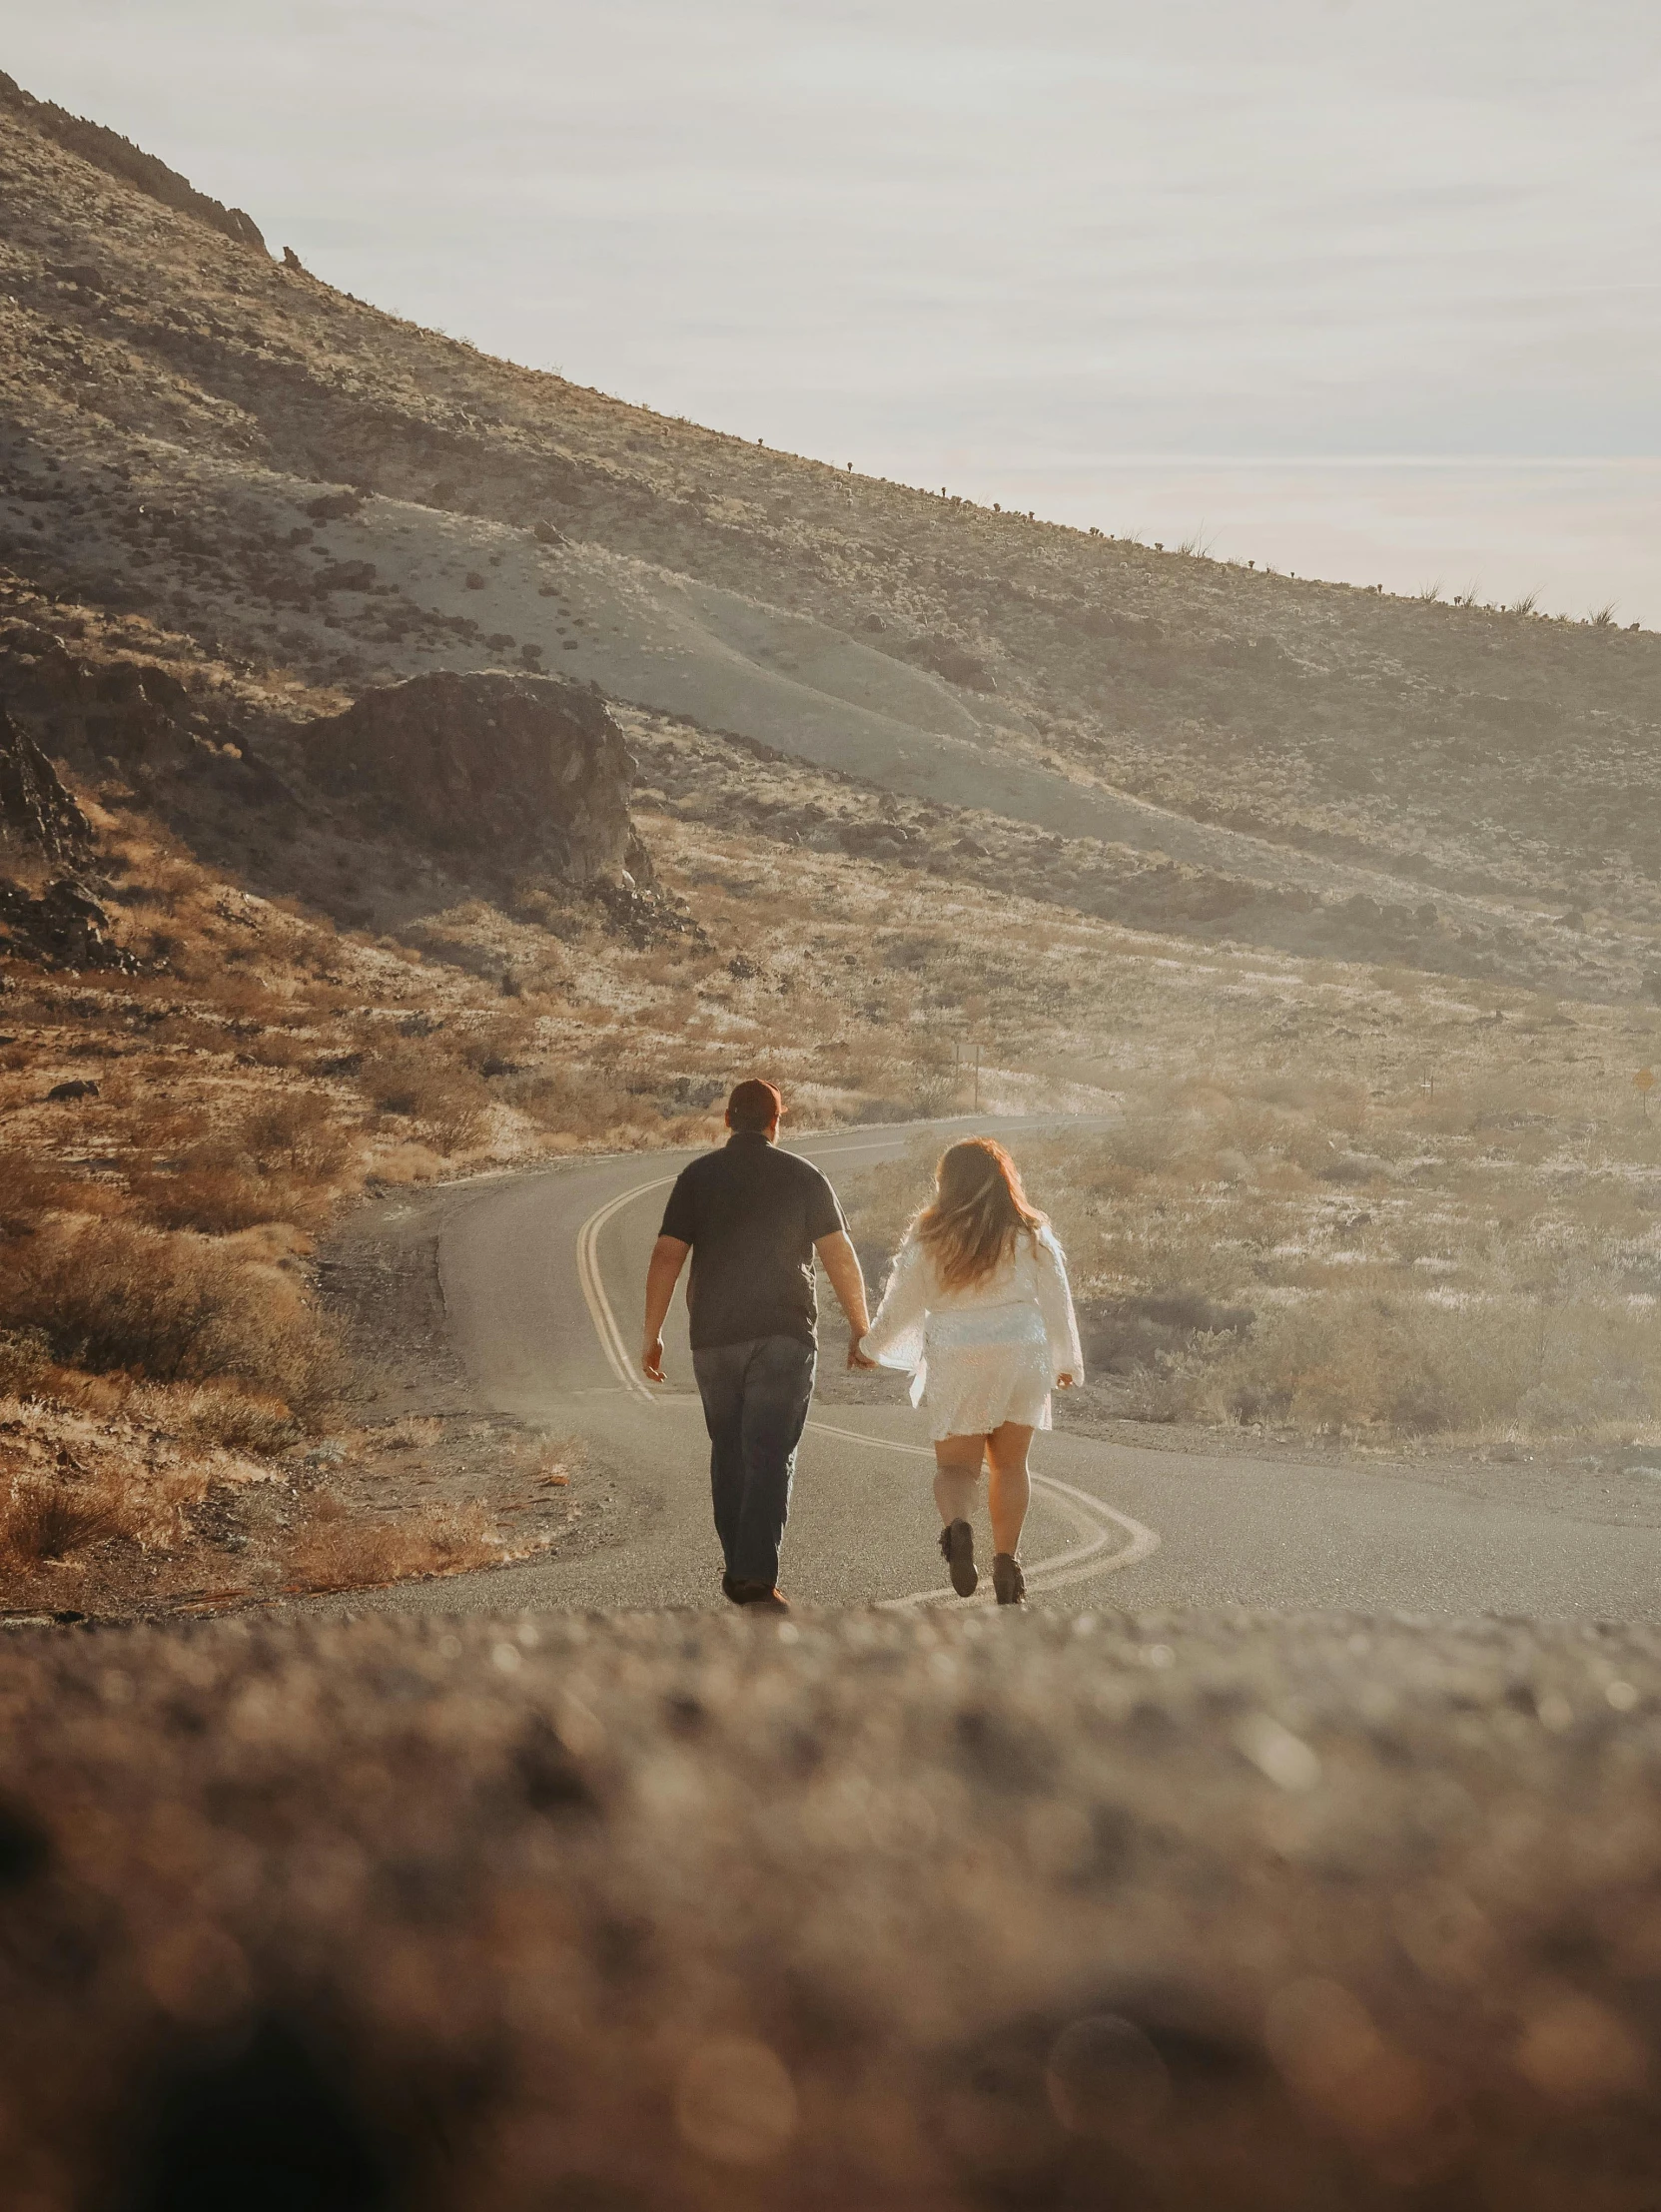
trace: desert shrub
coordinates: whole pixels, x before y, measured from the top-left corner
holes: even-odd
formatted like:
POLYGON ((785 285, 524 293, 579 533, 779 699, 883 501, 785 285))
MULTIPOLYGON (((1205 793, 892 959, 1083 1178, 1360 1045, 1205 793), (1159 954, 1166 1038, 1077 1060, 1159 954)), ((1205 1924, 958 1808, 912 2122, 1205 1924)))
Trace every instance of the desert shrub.
POLYGON ((338 1356, 332 1335, 292 1281, 274 1269, 253 1264, 190 1233, 166 1232, 118 1219, 59 1224, 28 1240, 0 1283, 0 1327, 38 1329, 57 1360, 99 1372, 130 1372, 163 1382, 208 1381, 228 1376, 278 1395, 303 1418, 314 1418, 332 1401, 338 1382, 338 1356))
POLYGON ((454 1573, 493 1563, 502 1556, 488 1515, 481 1504, 432 1507, 398 1522, 356 1520, 338 1498, 326 1495, 318 1500, 311 1519, 294 1546, 292 1557, 297 1579, 306 1586, 324 1588, 365 1588, 420 1575, 454 1573))
POLYGON ((370 1172, 370 1182, 393 1186, 403 1186, 429 1181, 439 1174, 443 1163, 438 1155, 425 1146, 413 1143, 392 1146, 374 1157, 370 1172))
POLYGON ((272 1457, 295 1445, 304 1433, 303 1425, 287 1402, 268 1393, 230 1381, 221 1381, 194 1389, 181 1407, 173 1409, 180 1432, 199 1442, 259 1457, 272 1457))
POLYGON ((424 1123, 446 1150, 460 1149, 477 1137, 490 1097, 480 1076, 412 1043, 383 1049, 368 1062, 361 1080, 368 1095, 384 1113, 410 1116, 424 1123))
POLYGON ((172 1151, 170 1165, 132 1173, 129 1188, 147 1218, 158 1226, 225 1236, 275 1220, 316 1227, 327 1214, 337 1179, 353 1147, 351 1135, 337 1123, 333 1102, 321 1092, 298 1090, 259 1102, 216 1130, 205 1113, 146 1116, 141 1124, 143 1136, 156 1152, 172 1151))
POLYGON ((0 1497, 0 1567, 26 1570, 62 1560, 114 1534, 125 1533, 118 1503, 101 1487, 27 1474, 14 1477, 0 1497))
POLYGON ((1079 1301, 1079 1318, 1087 1366, 1090 1372, 1124 1374, 1158 1366, 1208 1344, 1243 1337, 1256 1319, 1249 1306, 1225 1304, 1192 1289, 1079 1301))
POLYGON ((237 1148, 266 1169, 317 1178, 337 1173, 351 1148, 351 1137, 340 1125, 334 1101, 324 1091, 291 1091, 261 1102, 244 1115, 236 1137, 237 1148))
POLYGON ((533 1073, 504 1079, 499 1088, 502 1099, 543 1127, 556 1128, 578 1136, 599 1134, 615 1125, 626 1109, 617 1077, 565 1064, 551 1064, 533 1073))
POLYGON ((537 1036, 535 1018, 508 1016, 481 1022, 456 1037, 454 1051, 460 1064, 487 1081, 523 1074, 527 1064, 537 1057, 537 1036))
POLYGON ((184 1105, 172 1099, 139 1096, 127 1121, 127 1140, 138 1150, 176 1156, 210 1137, 214 1119, 204 1104, 184 1105))
POLYGON ((197 1166, 172 1174, 142 1174, 131 1177, 131 1192, 149 1220, 164 1228, 194 1230, 211 1235, 233 1234, 272 1221, 301 1219, 312 1211, 312 1193, 297 1189, 287 1178, 261 1176, 225 1166, 197 1166))
POLYGON ((245 1039, 239 1050, 239 1058, 253 1065, 284 1070, 298 1068, 310 1058, 313 1048, 306 1039, 281 1029, 268 1029, 256 1037, 245 1039))
POLYGON ((29 1398, 42 1394, 49 1386, 55 1370, 49 1342, 43 1331, 33 1326, 0 1330, 0 1397, 29 1398))
POLYGON ((1355 1292, 1299 1302, 1268 1315, 1221 1359, 1191 1361, 1183 1379, 1189 1409, 1235 1420, 1266 1420, 1327 1432, 1376 1427, 1403 1434, 1432 1434, 1516 1426, 1544 1433, 1565 1433, 1647 1417, 1657 1409, 1653 1387, 1661 1329, 1621 1308, 1590 1303, 1554 1308, 1539 1300, 1501 1296, 1456 1303, 1355 1292))
POLYGON ((70 1201, 71 1185, 62 1165, 54 1159, 13 1146, 0 1146, 0 1238, 31 1233, 41 1213, 70 1201))

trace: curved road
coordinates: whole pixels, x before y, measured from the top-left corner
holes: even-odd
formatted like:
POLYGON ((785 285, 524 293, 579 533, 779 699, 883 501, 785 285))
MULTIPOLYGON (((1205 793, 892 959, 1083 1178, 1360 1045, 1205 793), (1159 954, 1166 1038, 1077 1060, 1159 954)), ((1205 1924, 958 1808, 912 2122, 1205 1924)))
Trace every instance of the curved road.
MULTIPOLYGON (((1068 1434, 1065 1428, 1035 1442, 1035 1503, 1023 1548, 1035 1606, 1213 1607, 1653 1619, 1661 1617, 1661 1527, 1557 1503, 1503 1501, 1405 1470, 1186 1454, 1068 1434)), ((667 1185, 689 1152, 586 1160, 444 1193, 439 1266, 450 1330, 478 1402, 556 1434, 581 1432, 606 1473, 585 1485, 606 1536, 596 1551, 320 1603, 328 1611, 369 1606, 443 1611, 719 1605, 719 1563, 707 1500, 707 1445, 692 1381, 679 1296, 666 1333, 671 1388, 652 1391, 632 1366, 644 1269, 667 1185)), ((818 1404, 802 1448, 781 1584, 805 1604, 955 1605, 938 1560, 928 1444, 895 1376, 885 1403, 818 1404)), ((798 1145, 838 1181, 905 1150, 915 1127, 831 1132, 798 1145)), ((840 1359, 840 1326, 827 1356, 840 1359)))

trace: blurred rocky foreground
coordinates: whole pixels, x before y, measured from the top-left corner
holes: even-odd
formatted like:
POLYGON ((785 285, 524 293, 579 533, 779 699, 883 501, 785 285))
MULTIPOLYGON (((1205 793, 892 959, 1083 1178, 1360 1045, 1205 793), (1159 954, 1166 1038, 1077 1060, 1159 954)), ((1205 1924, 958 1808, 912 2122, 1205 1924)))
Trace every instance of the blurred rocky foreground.
POLYGON ((851 1616, 772 1621, 692 1615, 217 1624, 189 1632, 21 1633, 0 1654, 0 2152, 9 2212, 219 2206, 580 2212, 1019 2207, 1234 2212, 1234 2208, 1652 2208, 1661 2202, 1661 1631, 1622 1628, 1196 1617, 851 1616))

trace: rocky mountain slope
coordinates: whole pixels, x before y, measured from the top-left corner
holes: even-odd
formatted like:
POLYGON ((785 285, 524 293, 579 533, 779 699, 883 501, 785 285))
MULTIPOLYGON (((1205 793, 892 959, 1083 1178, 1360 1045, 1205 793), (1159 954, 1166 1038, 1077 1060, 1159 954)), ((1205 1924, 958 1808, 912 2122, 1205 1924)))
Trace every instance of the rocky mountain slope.
POLYGON ((144 608, 216 646, 350 687, 430 667, 557 666, 620 698, 748 737, 919 801, 985 810, 1106 848, 1150 854, 1242 887, 1229 934, 1277 941, 1253 906, 1290 892, 1315 918, 1304 937, 1443 972, 1505 975, 1585 997, 1642 992, 1661 923, 1661 641, 1654 636, 1312 584, 1063 528, 762 449, 476 354, 350 299, 264 248, 223 211, 31 102, 0 86, 0 558, 52 590, 106 607, 144 608))

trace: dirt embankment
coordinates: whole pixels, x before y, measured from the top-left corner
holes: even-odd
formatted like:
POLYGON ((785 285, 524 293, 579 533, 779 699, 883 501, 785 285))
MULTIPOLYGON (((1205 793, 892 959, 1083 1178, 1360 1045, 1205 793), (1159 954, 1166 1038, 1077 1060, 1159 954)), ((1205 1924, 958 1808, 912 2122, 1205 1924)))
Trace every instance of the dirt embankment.
POLYGON ((244 2203, 255 2171, 285 2173, 295 2202, 467 2208, 1004 2208, 1351 2212, 1357 2207, 1649 2208, 1661 2147, 1661 1642, 1637 1629, 1189 1618, 941 1621, 858 1614, 782 1624, 684 1617, 359 1623, 17 1639, 0 1674, 0 2036, 10 2200, 14 2205, 244 2203))

